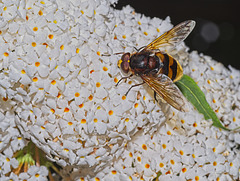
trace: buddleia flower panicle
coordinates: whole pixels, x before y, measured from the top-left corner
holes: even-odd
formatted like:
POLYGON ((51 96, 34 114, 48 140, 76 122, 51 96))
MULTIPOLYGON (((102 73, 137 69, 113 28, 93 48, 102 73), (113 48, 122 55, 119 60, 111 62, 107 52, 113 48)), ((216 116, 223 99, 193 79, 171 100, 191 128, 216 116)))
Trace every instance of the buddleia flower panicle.
MULTIPOLYGON (((122 76, 127 76, 118 68, 118 62, 121 58, 120 52, 135 52, 134 46, 138 48, 146 45, 173 27, 168 16, 165 20, 157 18, 150 18, 134 11, 133 7, 127 6, 120 10, 114 9, 115 0, 76 0, 54 1, 42 0, 44 1, 4 1, 0 3, 0 97, 0 177, 6 180, 44 180, 50 179, 48 166, 35 164, 39 162, 33 157, 32 161, 24 172, 19 172, 24 168, 17 156, 30 141, 45 154, 47 159, 59 166, 62 170, 58 173, 62 179, 69 177, 80 180, 152 180, 160 173, 159 180, 239 180, 239 162, 238 145, 240 141, 240 134, 236 132, 228 132, 211 126, 211 121, 207 120, 192 107, 188 113, 181 113, 163 102, 156 103, 151 90, 145 86, 139 86, 132 89, 126 97, 125 93, 131 86, 142 82, 139 78, 131 78, 121 82, 120 86, 115 86, 122 76)), ((188 47, 181 43, 177 48, 168 54, 178 59, 183 68, 184 73, 192 77, 206 96, 208 102, 224 125, 230 128, 240 127, 240 103, 239 83, 240 72, 232 67, 228 69, 208 56, 200 55, 196 52, 188 52, 188 47)))

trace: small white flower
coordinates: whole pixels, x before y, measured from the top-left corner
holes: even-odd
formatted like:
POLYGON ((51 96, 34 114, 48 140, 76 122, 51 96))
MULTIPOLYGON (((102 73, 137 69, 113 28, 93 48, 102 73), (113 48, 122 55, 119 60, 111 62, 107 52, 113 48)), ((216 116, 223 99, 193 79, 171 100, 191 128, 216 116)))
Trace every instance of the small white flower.
POLYGON ((41 181, 39 180, 43 181, 41 180, 46 181, 44 180, 48 181, 47 180, 48 171, 46 167, 42 166, 38 167, 39 166, 31 166, 28 170, 28 172, 27 172, 30 176, 31 177, 27 180, 35 181, 33 180, 37 180, 41 181))
POLYGON ((19 180, 18 174, 17 176, 15 173, 11 172, 12 173, 8 176, 1 175, 1 180, 19 180))
POLYGON ((225 163, 226 167, 226 169, 231 176, 232 174, 235 178, 238 177, 239 173, 239 169, 237 165, 238 165, 240 161, 238 157, 234 157, 234 158, 228 160, 230 161, 225 163))
POLYGON ((124 128, 125 129, 126 129, 127 132, 131 132, 135 127, 137 123, 134 117, 133 116, 129 117, 127 117, 127 114, 125 118, 124 116, 122 120, 121 118, 120 124, 118 126, 118 132, 122 132, 124 128))
POLYGON ((22 172, 24 173, 20 173, 18 177, 18 179, 22 181, 25 180, 29 179, 30 175, 27 174, 29 173, 22 172))
POLYGON ((31 76, 32 74, 37 75, 37 74, 41 77, 46 77, 48 76, 50 71, 48 66, 50 62, 49 63, 49 58, 46 54, 42 54, 40 58, 35 54, 33 54, 31 58, 33 59, 32 65, 28 66, 27 68, 27 72, 31 71, 31 76))
POLYGON ((48 14, 47 14, 46 18, 48 22, 48 26, 52 31, 56 31, 60 29, 59 28, 64 31, 64 30, 68 29, 69 24, 68 23, 63 12, 60 10, 55 11, 57 12, 52 12, 48 14))
POLYGON ((4 5, 2 14, 2 18, 3 16, 5 20, 8 21, 13 20, 18 14, 17 6, 11 2, 12 3, 9 3, 5 2, 4 5))
POLYGON ((101 108, 99 109, 97 109, 94 116, 93 115, 92 120, 88 120, 90 121, 88 124, 88 129, 90 133, 94 131, 95 131, 100 134, 105 134, 107 130, 107 113, 101 108))
POLYGON ((25 145, 26 147, 26 140, 19 135, 17 138, 17 136, 11 139, 14 139, 11 141, 11 145, 14 152, 15 152, 19 150, 24 148, 25 145))
POLYGON ((117 27, 113 30, 115 31, 113 31, 115 35, 118 40, 127 40, 131 42, 135 41, 134 40, 133 36, 133 32, 132 28, 127 26, 128 27, 125 27, 121 25, 117 25, 117 27))
POLYGON ((13 157, 13 152, 11 148, 8 148, 4 150, 3 154, 0 154, 0 164, 1 162, 0 166, 1 168, 0 172, 2 176, 3 173, 4 175, 10 172, 11 171, 11 167, 16 168, 18 167, 18 161, 14 158, 13 157))
POLYGON ((205 174, 206 174, 204 170, 202 169, 204 168, 194 166, 193 168, 189 168, 189 169, 186 174, 186 179, 190 179, 202 181, 206 180, 205 174))
POLYGON ((0 45, 0 58, 2 59, 1 64, 0 63, 1 68, 7 68, 9 65, 8 66, 9 60, 13 59, 13 55, 12 57, 13 54, 10 50, 9 45, 5 43, 5 44, 0 45))

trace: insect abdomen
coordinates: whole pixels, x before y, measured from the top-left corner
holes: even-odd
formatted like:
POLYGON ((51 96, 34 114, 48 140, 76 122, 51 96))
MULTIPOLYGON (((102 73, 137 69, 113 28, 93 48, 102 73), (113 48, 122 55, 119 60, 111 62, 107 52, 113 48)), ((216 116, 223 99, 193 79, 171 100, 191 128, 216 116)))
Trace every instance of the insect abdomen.
POLYGON ((156 54, 160 59, 163 64, 163 66, 161 70, 161 74, 162 73, 166 75, 170 78, 171 78, 172 81, 175 82, 181 79, 182 75, 183 75, 183 71, 181 66, 178 61, 169 55, 168 54, 156 53, 156 54))

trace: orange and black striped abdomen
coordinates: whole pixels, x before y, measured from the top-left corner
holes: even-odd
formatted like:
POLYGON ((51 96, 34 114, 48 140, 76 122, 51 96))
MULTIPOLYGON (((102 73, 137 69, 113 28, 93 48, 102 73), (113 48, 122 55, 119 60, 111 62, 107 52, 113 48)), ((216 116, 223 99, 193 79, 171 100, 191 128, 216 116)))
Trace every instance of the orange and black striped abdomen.
POLYGON ((161 69, 161 73, 166 75, 170 78, 171 78, 172 81, 175 82, 181 79, 182 75, 183 75, 183 71, 181 66, 178 61, 169 55, 167 54, 163 54, 159 52, 155 54, 157 55, 155 56, 158 56, 163 64, 163 67, 161 69))

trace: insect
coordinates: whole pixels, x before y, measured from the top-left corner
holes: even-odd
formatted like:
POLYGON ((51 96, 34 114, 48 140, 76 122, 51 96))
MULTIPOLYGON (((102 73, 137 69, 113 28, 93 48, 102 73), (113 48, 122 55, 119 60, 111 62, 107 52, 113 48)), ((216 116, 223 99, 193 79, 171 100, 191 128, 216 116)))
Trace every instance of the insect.
POLYGON ((195 21, 191 20, 187 20, 179 24, 163 34, 147 45, 141 48, 132 54, 128 53, 123 54, 119 63, 120 67, 125 74, 131 72, 131 75, 122 78, 117 82, 116 86, 124 79, 130 78, 134 75, 140 76, 143 82, 130 87, 125 95, 127 95, 132 88, 146 83, 154 92, 154 98, 158 103, 156 96, 157 94, 161 100, 165 101, 173 107, 182 112, 187 112, 188 110, 187 102, 185 98, 174 82, 180 80, 183 74, 183 70, 181 66, 177 60, 170 56, 167 52, 175 47, 181 43, 190 33, 193 29, 195 25, 195 21))

